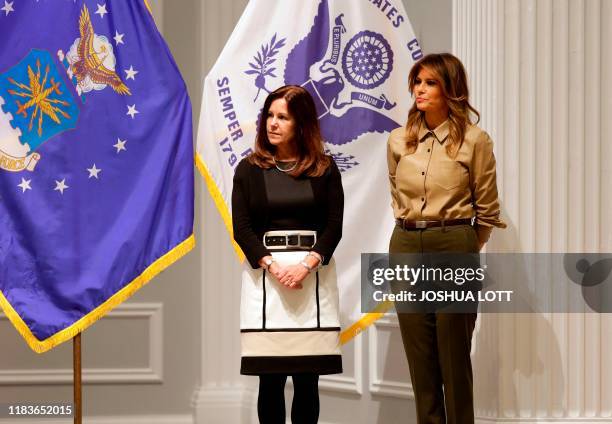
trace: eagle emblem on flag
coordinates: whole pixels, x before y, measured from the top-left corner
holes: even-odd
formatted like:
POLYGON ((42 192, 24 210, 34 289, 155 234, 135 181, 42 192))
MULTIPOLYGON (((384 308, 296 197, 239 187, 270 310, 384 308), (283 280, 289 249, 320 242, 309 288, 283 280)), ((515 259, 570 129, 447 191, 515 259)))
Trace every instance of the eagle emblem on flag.
MULTIPOLYGON (((389 100, 390 94, 383 91, 373 96, 373 91, 383 84, 392 73, 394 54, 390 44, 381 33, 370 30, 357 31, 342 47, 342 36, 349 31, 343 21, 344 13, 337 14, 333 28, 330 24, 330 14, 327 0, 321 0, 312 26, 308 34, 297 43, 289 52, 286 60, 283 78, 285 84, 293 84, 300 85, 307 89, 313 97, 319 114, 321 129, 327 143, 338 146, 353 142, 366 132, 384 133, 400 126, 387 112, 398 104, 389 100)), ((255 84, 257 90, 256 101, 260 90, 270 91, 266 88, 266 77, 276 77, 274 63, 276 54, 285 44, 286 39, 274 34, 270 42, 263 45, 249 64, 250 68, 244 73, 256 75, 255 84)))
POLYGON ((116 60, 112 45, 106 36, 95 34, 88 9, 84 4, 79 20, 79 26, 80 38, 76 39, 65 56, 62 50, 58 51, 58 57, 66 66, 68 74, 74 81, 79 95, 95 90, 101 90, 108 86, 120 95, 131 95, 130 90, 120 78, 115 71, 116 60))

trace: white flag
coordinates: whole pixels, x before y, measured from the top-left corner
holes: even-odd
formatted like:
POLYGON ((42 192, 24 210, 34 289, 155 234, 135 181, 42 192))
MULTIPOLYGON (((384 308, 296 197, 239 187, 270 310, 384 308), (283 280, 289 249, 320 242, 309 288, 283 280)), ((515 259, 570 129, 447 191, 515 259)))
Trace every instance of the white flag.
POLYGON ((360 301, 360 253, 386 252, 394 223, 391 206, 386 159, 386 142, 389 131, 405 124, 411 101, 407 87, 409 69, 422 54, 401 0, 251 0, 217 61, 206 78, 200 119, 196 162, 231 234, 231 217, 230 202, 234 170, 239 161, 251 152, 254 142, 258 116, 268 93, 283 85, 292 84, 304 86, 314 98, 326 147, 342 172, 345 200, 343 237, 334 254, 338 271, 342 322, 346 329, 341 340, 347 341, 379 315, 362 315, 360 301))

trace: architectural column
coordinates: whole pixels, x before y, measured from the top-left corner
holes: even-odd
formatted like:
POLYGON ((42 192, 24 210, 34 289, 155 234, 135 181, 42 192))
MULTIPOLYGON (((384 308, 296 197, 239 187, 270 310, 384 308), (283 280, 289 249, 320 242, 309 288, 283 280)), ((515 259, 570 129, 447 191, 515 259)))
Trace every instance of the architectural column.
MULTIPOLYGON (((232 247, 225 227, 201 176, 197 174, 196 195, 200 205, 196 211, 201 216, 198 239, 201 244, 202 283, 201 346, 201 384, 194 394, 195 424, 228 423, 249 423, 253 414, 257 380, 240 377, 239 372, 240 363, 239 313, 241 272, 242 268, 232 247)), ((199 3, 200 11, 200 33, 196 35, 200 45, 200 65, 201 85, 198 90, 203 90, 204 78, 220 53, 246 5, 246 0, 223 1, 207 0, 199 3)), ((194 116, 199 116, 200 105, 194 105, 194 116)))
MULTIPOLYGON (((494 251, 539 252, 610 252, 612 248, 612 228, 608 219, 612 196, 605 188, 611 176, 612 143, 609 136, 612 107, 611 2, 597 0, 453 0, 453 50, 466 66, 470 81, 472 103, 482 114, 481 125, 494 139, 503 217, 509 225, 506 231, 495 231, 488 249, 494 251)), ((483 419, 502 422, 508 419, 595 422, 612 416, 612 374, 605 361, 612 350, 612 344, 605 335, 612 325, 608 314, 545 314, 482 315, 476 339, 478 359, 475 363, 478 415, 483 419), (496 380, 486 373, 488 360, 496 363, 500 377, 496 380)))

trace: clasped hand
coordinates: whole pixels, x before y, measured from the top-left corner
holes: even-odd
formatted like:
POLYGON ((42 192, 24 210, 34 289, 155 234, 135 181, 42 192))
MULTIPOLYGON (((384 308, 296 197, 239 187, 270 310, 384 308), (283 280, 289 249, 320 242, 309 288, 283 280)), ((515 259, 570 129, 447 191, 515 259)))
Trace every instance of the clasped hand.
POLYGON ((301 289, 304 287, 301 283, 309 273, 305 267, 299 264, 284 266, 278 265, 275 261, 269 268, 269 272, 282 284, 288 288, 295 289, 301 289))

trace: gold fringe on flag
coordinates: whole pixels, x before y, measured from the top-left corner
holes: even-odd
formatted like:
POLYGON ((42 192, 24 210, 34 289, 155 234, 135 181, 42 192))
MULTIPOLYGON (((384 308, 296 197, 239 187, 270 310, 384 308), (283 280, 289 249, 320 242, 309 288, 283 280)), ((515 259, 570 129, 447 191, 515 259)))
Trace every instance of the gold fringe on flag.
POLYGON ((27 342, 31 349, 38 353, 43 353, 72 338, 83 331, 126 300, 161 272, 174 263, 195 247, 195 238, 193 234, 147 267, 141 274, 102 304, 65 329, 42 341, 36 338, 25 323, 10 304, 4 295, 0 291, 0 305, 8 318, 27 342))

